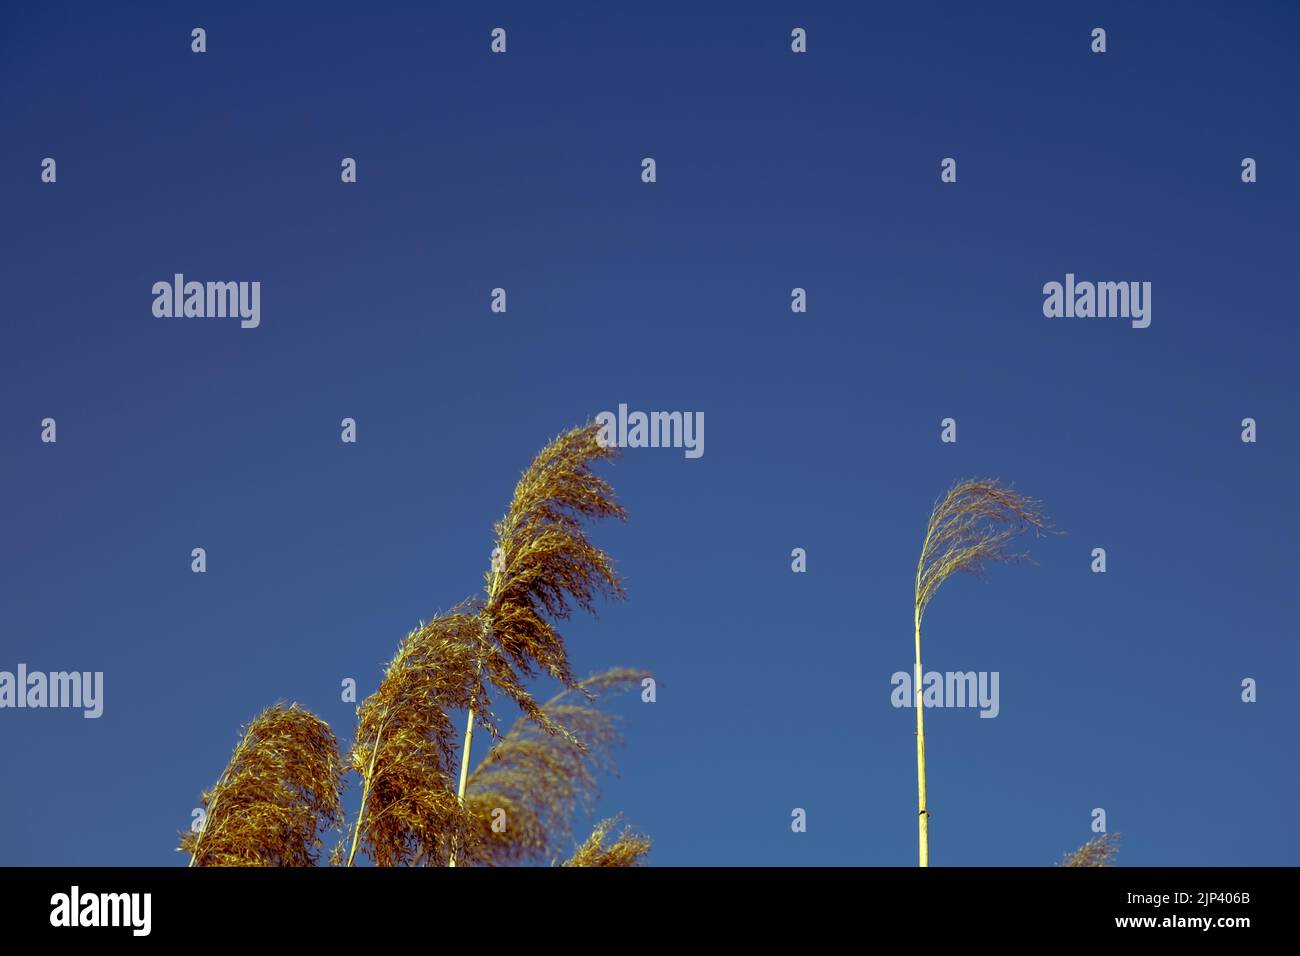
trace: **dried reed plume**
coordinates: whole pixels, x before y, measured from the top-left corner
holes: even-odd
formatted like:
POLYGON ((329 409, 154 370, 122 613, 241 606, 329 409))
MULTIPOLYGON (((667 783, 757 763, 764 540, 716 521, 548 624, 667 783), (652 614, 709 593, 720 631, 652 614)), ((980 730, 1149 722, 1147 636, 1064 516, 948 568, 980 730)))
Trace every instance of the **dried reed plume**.
POLYGON ((1011 541, 1026 531, 1044 532, 1048 527, 1037 502, 994 480, 960 481, 933 507, 916 570, 914 612, 915 651, 914 687, 917 731, 919 866, 928 866, 929 852, 921 661, 921 625, 926 608, 943 582, 956 572, 979 574, 990 564, 1024 558, 1007 550, 1011 541))
MULTIPOLYGON (((589 422, 557 437, 538 454, 518 482, 509 509, 495 527, 496 544, 492 566, 486 574, 486 601, 479 616, 492 652, 479 662, 489 682, 510 697, 527 717, 549 734, 564 737, 578 746, 583 746, 564 726, 547 715, 522 683, 541 670, 569 688, 577 688, 563 640, 551 621, 569 618, 575 605, 593 614, 596 596, 624 597, 623 588, 609 556, 590 542, 584 529, 584 519, 627 518, 610 485, 591 470, 592 463, 614 457, 617 451, 598 442, 599 426, 589 422)), ((468 708, 457 796, 464 805, 471 753, 476 702, 468 708)), ((454 848, 449 863, 457 865, 454 848)))
POLYGON ((627 867, 638 866, 651 847, 651 839, 627 827, 613 843, 606 845, 605 841, 609 832, 618 821, 614 819, 607 819, 598 823, 589 837, 562 866, 569 867, 627 867))
POLYGON ((403 640, 378 689, 358 709, 358 730, 349 755, 350 767, 360 775, 364 789, 347 861, 350 866, 361 847, 377 866, 410 865, 418 856, 431 861, 446 861, 455 845, 467 854, 475 844, 473 822, 463 811, 453 786, 456 732, 445 710, 468 709, 475 698, 487 701, 477 665, 482 640, 479 618, 463 606, 414 630, 403 640))
POLYGON ((487 600, 482 614, 493 641, 505 654, 490 665, 489 680, 512 697, 524 712, 550 733, 564 733, 522 688, 521 680, 541 670, 568 688, 577 688, 562 638, 551 621, 567 619, 575 606, 592 613, 597 596, 624 597, 623 588, 609 556, 589 541, 583 523, 584 519, 627 518, 609 483, 591 470, 592 463, 614 457, 617 449, 599 444, 597 424, 586 424, 557 437, 539 453, 521 477, 507 512, 494 529, 500 557, 499 570, 487 573, 487 600))
POLYGON ((200 833, 183 833, 179 848, 191 855, 190 866, 315 866, 321 831, 337 825, 341 819, 342 768, 337 740, 327 723, 296 705, 286 708, 276 704, 249 723, 218 784, 201 798, 207 813, 200 833))
POLYGON ((1104 867, 1113 865, 1118 853, 1119 833, 1105 833, 1092 839, 1074 851, 1066 854, 1058 866, 1069 867, 1104 867))
POLYGON ((648 672, 618 667, 581 681, 574 690, 565 689, 541 708, 547 717, 563 727, 568 736, 549 735, 528 717, 520 717, 505 738, 498 742, 469 777, 466 794, 467 809, 478 823, 483 862, 493 866, 545 861, 572 839, 571 819, 579 807, 590 813, 598 793, 598 772, 617 772, 612 757, 613 749, 622 742, 614 717, 586 704, 588 696, 605 691, 617 692, 640 682, 648 672), (506 826, 501 832, 493 832, 494 811, 504 810, 506 826), (580 748, 570 738, 582 741, 580 748))
POLYGON ((968 480, 957 483, 935 506, 930 518, 917 570, 915 600, 917 621, 921 620, 930 601, 942 583, 955 572, 981 574, 990 563, 1019 560, 1027 555, 1010 553, 1006 548, 1013 539, 1030 530, 1041 532, 1047 530, 1046 520, 1039 510, 1039 503, 994 480, 968 480))

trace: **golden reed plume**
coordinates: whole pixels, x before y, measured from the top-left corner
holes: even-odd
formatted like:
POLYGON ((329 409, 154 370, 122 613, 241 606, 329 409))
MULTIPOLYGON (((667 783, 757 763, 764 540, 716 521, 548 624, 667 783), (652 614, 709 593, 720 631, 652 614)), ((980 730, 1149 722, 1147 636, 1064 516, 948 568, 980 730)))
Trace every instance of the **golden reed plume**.
MULTIPOLYGON (((608 482, 590 470, 593 463, 615 457, 616 448, 599 443, 599 426, 590 422, 558 436, 537 454, 518 482, 509 509, 495 527, 496 546, 486 580, 486 599, 480 616, 491 651, 480 663, 490 683, 511 698, 526 716, 549 734, 564 737, 580 748, 585 745, 546 713, 522 684, 540 670, 569 688, 577 689, 563 639, 551 621, 569 618, 575 605, 593 614, 596 596, 624 597, 623 588, 609 555, 589 542, 583 520, 627 517, 608 482)), ((467 714, 457 798, 465 803, 477 703, 472 703, 467 714)), ((448 865, 455 866, 458 859, 454 850, 448 865)))
POLYGON ((569 867, 630 867, 640 865, 642 858, 650 851, 651 839, 628 828, 611 844, 605 845, 606 836, 618 820, 608 819, 598 823, 589 837, 562 866, 569 867))
POLYGON ((207 813, 200 833, 187 832, 181 836, 180 849, 191 855, 190 866, 313 866, 317 862, 321 831, 337 825, 341 819, 342 770, 338 744, 328 724, 296 705, 286 708, 276 704, 250 722, 218 784, 201 798, 207 813))
POLYGON ((1025 556, 1008 552, 1009 542, 1026 531, 1042 532, 1048 528, 1037 502, 996 481, 987 479, 960 481, 933 507, 916 571, 914 605, 915 663, 914 681, 918 783, 919 866, 928 866, 929 852, 921 655, 921 625, 926 608, 942 583, 957 572, 980 574, 991 563, 1016 560, 1025 556))
POLYGON ((489 662, 491 683, 506 691, 526 714, 549 732, 563 734, 563 728, 551 722, 521 686, 520 679, 541 670, 570 689, 578 686, 568 662, 564 641, 551 621, 569 618, 575 605, 593 614, 596 596, 624 597, 623 588, 609 556, 589 541, 582 520, 612 517, 627 519, 608 482, 590 470, 593 463, 614 457, 616 449, 598 443, 599 426, 590 423, 558 436, 536 456, 518 483, 508 511, 495 527, 498 560, 487 576, 487 600, 482 613, 493 642, 505 653, 489 662))
POLYGON ((484 696, 476 663, 481 631, 477 616, 461 608, 414 629, 402 642, 376 692, 358 708, 358 732, 349 753, 349 765, 362 779, 362 800, 346 864, 353 865, 359 847, 379 866, 411 864, 418 857, 438 861, 446 860, 456 844, 467 854, 473 844, 474 828, 457 799, 453 785, 456 733, 446 709, 467 709, 476 696, 484 696))
POLYGON ((1092 839, 1074 851, 1066 854, 1058 866, 1069 867, 1104 867, 1113 865, 1118 853, 1119 833, 1105 833, 1092 839))
POLYGON ((1039 510, 1039 503, 994 480, 967 480, 958 483, 935 505, 930 518, 917 570, 915 600, 917 621, 923 618, 924 611, 941 584, 955 572, 981 574, 989 563, 1019 560, 1027 555, 1008 552, 1007 547, 1012 540, 1027 531, 1047 531, 1046 520, 1039 510))
POLYGON ((614 748, 623 742, 614 717, 586 704, 588 695, 625 690, 650 675, 640 669, 616 668, 583 680, 572 690, 567 689, 543 705, 544 714, 568 732, 560 736, 545 733, 532 720, 521 716, 504 739, 498 742, 469 777, 466 795, 467 809, 478 823, 482 862, 494 866, 544 861, 572 839, 571 820, 578 807, 590 813, 599 794, 597 774, 618 772, 612 757, 614 748), (581 740, 582 748, 571 741, 581 740))

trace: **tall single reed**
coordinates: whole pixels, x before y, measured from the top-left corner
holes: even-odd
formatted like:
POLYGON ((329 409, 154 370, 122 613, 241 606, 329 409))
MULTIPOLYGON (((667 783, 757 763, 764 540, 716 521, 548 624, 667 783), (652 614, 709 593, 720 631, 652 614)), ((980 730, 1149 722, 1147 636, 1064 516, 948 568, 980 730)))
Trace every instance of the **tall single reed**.
POLYGON ((941 584, 956 572, 979 574, 990 564, 1024 558, 1007 550, 1012 539, 1027 531, 1043 532, 1047 527, 1037 502, 994 480, 961 480, 932 509, 916 570, 914 612, 915 664, 914 679, 918 792, 919 866, 929 865, 929 815, 927 799, 924 719, 922 688, 921 629, 925 610, 941 584))

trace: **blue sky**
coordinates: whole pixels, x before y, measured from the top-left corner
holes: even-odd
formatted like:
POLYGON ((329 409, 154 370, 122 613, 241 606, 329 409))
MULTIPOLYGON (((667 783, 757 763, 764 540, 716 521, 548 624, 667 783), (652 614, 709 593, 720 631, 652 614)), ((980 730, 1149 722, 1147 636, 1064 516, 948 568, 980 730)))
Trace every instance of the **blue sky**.
POLYGON ((657 703, 618 700, 628 742, 598 809, 622 813, 654 838, 654 864, 914 864, 916 851, 913 712, 890 707, 890 674, 911 668, 912 575, 930 504, 959 477, 996 476, 1041 499, 1062 535, 1031 543, 1036 564, 948 582, 926 614, 926 669, 1000 672, 1000 716, 947 709, 926 714, 933 865, 1047 865, 1088 838, 1091 808, 1104 807, 1128 865, 1295 865, 1300 859, 1297 752, 1295 292, 1297 16, 1288 4, 1022 4, 988 6, 670 5, 616 16, 601 4, 475 9, 320 4, 305 12, 205 4, 6 8, 0 38, 0 224, 4 319, 0 324, 0 669, 104 671, 105 713, 1 710, 0 864, 176 864, 175 835, 224 766, 242 724, 271 702, 300 701, 350 739, 354 710, 338 693, 346 676, 368 693, 408 628, 480 589, 497 519, 522 468, 551 435, 611 408, 705 412, 706 454, 631 448, 609 471, 631 520, 596 531, 625 574, 629 600, 563 627, 577 672, 647 666, 661 679, 657 703), (195 280, 260 280, 262 325, 152 316, 150 286, 178 271, 195 280), (1070 271, 1083 279, 1152 281, 1152 323, 1043 317, 1041 287, 1070 271), (488 53, 493 26, 508 29, 508 54, 488 53), (808 29, 808 54, 789 52, 792 27, 808 29), (358 444, 339 442, 341 418, 358 420, 358 444), (940 444, 939 420, 957 419, 958 443, 940 444), (340 183, 342 157, 358 159, 358 183, 340 183), (493 287, 508 289, 508 313, 488 311, 493 287), (1108 53, 1089 53, 1094 26, 1108 29, 1108 53), (1239 701, 1243 677, 1259 680, 1258 703, 1239 701), (1092 548, 1107 549, 1108 573, 1089 573, 1092 548), (793 287, 808 289, 808 313, 790 313, 793 287), (192 27, 207 29, 208 53, 190 53, 192 27), (959 181, 940 184, 939 160, 952 156, 959 181), (58 444, 40 443, 44 417, 58 420, 58 444), (193 547, 207 549, 207 574, 189 572, 193 547), (39 182, 45 156, 58 160, 58 183, 39 182), (1239 441, 1245 416, 1258 420, 1258 443, 1239 441), (1258 160, 1259 182, 1240 182, 1245 156, 1258 160), (792 808, 807 809, 808 832, 790 832, 792 808), (793 547, 807 549, 807 573, 790 572, 793 547), (658 182, 639 181, 645 156, 656 158, 658 182))

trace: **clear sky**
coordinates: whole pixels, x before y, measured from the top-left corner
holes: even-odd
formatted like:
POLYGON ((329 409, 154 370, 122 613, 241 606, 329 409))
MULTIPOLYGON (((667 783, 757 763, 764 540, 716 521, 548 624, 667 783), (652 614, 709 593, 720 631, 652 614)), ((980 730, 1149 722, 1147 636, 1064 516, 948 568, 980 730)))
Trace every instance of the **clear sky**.
POLYGON ((629 599, 562 628, 580 675, 618 665, 650 667, 661 680, 656 704, 621 699, 627 743, 601 802, 653 836, 652 864, 914 864, 916 854, 914 712, 890 706, 891 674, 912 667, 912 576, 930 504, 961 476, 996 476, 1041 499, 1062 535, 1030 542, 1037 563, 948 582, 926 615, 926 669, 999 672, 1000 715, 937 709, 927 714, 933 865, 1047 865, 1088 838, 1091 809, 1104 807, 1128 865, 1298 864, 1296 493, 1297 11, 1291 4, 1040 4, 671 6, 615 15, 608 4, 443 9, 444 5, 186 5, 6 5, 0 30, 0 609, 0 669, 104 671, 104 714, 0 709, 0 864, 182 864, 175 837, 227 761, 241 725, 270 703, 297 700, 351 739, 354 706, 339 699, 345 677, 369 694, 405 631, 481 588, 496 520, 529 458, 554 434, 610 408, 704 412, 706 454, 631 448, 608 471, 631 519, 596 532, 625 575, 629 599), (261 323, 153 316, 151 286, 180 272, 192 279, 261 281, 261 323), (1152 283, 1152 322, 1043 316, 1043 284, 1066 277, 1152 283), (507 54, 488 52, 494 26, 507 28, 507 54), (358 443, 340 442, 341 418, 357 419, 358 443), (808 53, 790 52, 793 27, 808 29, 808 53), (358 160, 358 183, 339 181, 344 156, 358 160), (942 158, 957 159, 957 183, 940 183, 942 158), (1258 183, 1241 182, 1242 158, 1258 160, 1258 183), (207 53, 189 51, 194 26, 207 29, 207 53), (190 573, 194 547, 207 549, 207 574, 190 573), (940 443, 942 418, 957 420, 957 443, 940 443), (792 288, 807 289, 808 312, 791 313, 792 288), (507 313, 488 310, 494 287, 507 289, 507 313), (57 444, 40 442, 43 418, 57 419, 57 444), (1095 26, 1107 29, 1107 53, 1089 52, 1095 26), (791 833, 791 809, 807 810, 808 832, 791 833), (57 160, 57 183, 40 182, 42 158, 57 160), (1258 442, 1241 442, 1242 418, 1258 421, 1258 442), (1240 701, 1244 677, 1258 680, 1258 702, 1240 701), (791 573, 794 547, 807 549, 807 573, 791 573), (642 158, 656 159, 657 183, 641 182, 642 158), (1107 573, 1089 571, 1096 547, 1107 550, 1107 573))

